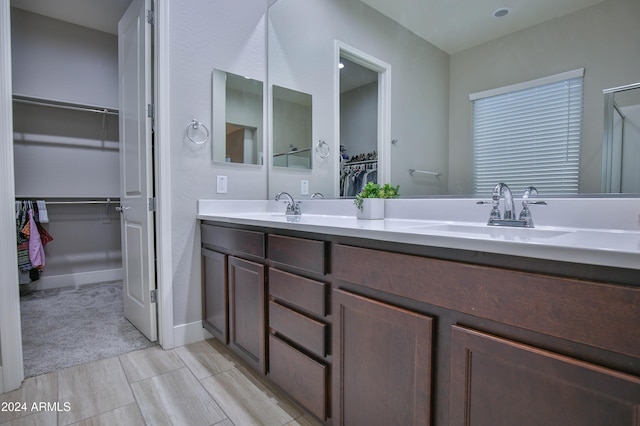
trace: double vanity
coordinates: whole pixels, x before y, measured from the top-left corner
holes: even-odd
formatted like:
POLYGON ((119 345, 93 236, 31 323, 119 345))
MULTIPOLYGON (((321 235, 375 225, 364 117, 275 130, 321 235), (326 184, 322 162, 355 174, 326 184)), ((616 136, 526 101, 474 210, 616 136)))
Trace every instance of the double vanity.
POLYGON ((405 425, 414 424, 637 425, 640 411, 640 208, 636 199, 551 199, 546 207, 531 206, 536 228, 521 228, 486 226, 490 208, 470 199, 387 199, 385 220, 357 220, 352 200, 303 200, 300 215, 286 215, 283 202, 200 200, 198 210, 202 250, 203 326, 251 366, 271 380, 318 419, 332 425, 405 425))

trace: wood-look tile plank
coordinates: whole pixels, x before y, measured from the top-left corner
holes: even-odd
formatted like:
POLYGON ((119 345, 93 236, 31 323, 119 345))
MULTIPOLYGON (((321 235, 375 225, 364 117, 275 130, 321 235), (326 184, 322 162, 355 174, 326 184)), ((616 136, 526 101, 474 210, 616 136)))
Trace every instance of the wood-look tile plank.
POLYGON ((187 368, 183 368, 130 384, 134 393, 143 416, 148 425, 171 425, 208 426, 224 420, 227 416, 200 384, 187 368))
POLYGON ((158 346, 155 346, 150 348, 138 351, 131 352, 120 356, 121 364, 130 383, 142 380, 156 375, 183 368, 185 365, 174 350, 170 350, 166 351, 158 346))
POLYGON ((203 378, 236 368, 237 366, 233 359, 229 354, 229 350, 222 343, 215 339, 211 339, 194 343, 174 349, 198 380, 203 378))
POLYGON ((73 424, 73 426, 111 426, 115 425, 122 426, 145 426, 145 422, 137 404, 132 404, 118 408, 109 412, 92 417, 73 424))
MULTIPOLYGON (((20 403, 20 407, 11 411, 0 411, 0 424, 23 417, 33 417, 23 424, 40 424, 38 423, 29 423, 42 418, 43 416, 39 415, 35 419, 32 415, 38 412, 33 410, 33 403, 48 402, 58 402, 57 377, 56 373, 50 373, 26 379, 19 389, 9 392, 0 395, 0 403, 4 402, 11 403, 20 403)), ((51 412, 43 417, 51 418, 51 412)), ((57 417, 56 413, 52 413, 54 421, 57 417)))
POLYGON ((116 357, 58 371, 58 390, 59 400, 61 404, 66 402, 70 403, 71 408, 70 412, 59 412, 59 424, 66 425, 101 414, 135 402, 134 398, 119 360, 116 357))
POLYGON ((253 377, 251 372, 245 367, 235 369, 205 378, 201 382, 205 388, 217 402, 235 425, 283 425, 302 415, 302 412, 286 400, 275 396, 273 392, 253 377))
POLYGON ((4 426, 53 426, 57 424, 57 413, 49 411, 50 412, 46 412, 36 412, 23 417, 17 418, 6 423, 0 423, 4 426))
POLYGON ((306 414, 290 422, 283 426, 322 426, 322 423, 309 414, 306 414))

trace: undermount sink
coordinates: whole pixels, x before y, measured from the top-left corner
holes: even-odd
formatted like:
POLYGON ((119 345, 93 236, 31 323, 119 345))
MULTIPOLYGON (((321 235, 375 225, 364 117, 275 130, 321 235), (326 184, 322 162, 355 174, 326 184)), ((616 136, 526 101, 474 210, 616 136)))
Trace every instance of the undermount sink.
POLYGON ((477 225, 442 224, 440 225, 428 225, 412 227, 411 231, 428 233, 435 232, 445 232, 477 235, 508 240, 520 240, 525 241, 534 238, 551 238, 562 235, 567 234, 567 231, 559 231, 542 229, 528 228, 505 227, 501 226, 477 225))

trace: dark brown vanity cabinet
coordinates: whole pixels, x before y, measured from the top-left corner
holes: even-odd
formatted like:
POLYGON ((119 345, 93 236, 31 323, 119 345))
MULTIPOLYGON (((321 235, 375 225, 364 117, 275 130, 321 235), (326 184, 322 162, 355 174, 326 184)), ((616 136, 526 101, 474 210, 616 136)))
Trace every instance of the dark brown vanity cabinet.
POLYGON ((217 338, 226 344, 240 357, 255 369, 264 374, 266 369, 266 267, 260 261, 264 256, 264 234, 258 232, 221 227, 203 223, 201 227, 202 247, 203 317, 203 326, 217 338))
POLYGON ((225 344, 229 343, 228 334, 228 302, 227 255, 209 249, 201 248, 202 264, 202 273, 203 327, 219 340, 225 344))
POLYGON ((432 318, 418 313, 344 291, 333 290, 334 330, 334 363, 333 403, 334 425, 429 425, 431 420, 431 400, 432 318))
POLYGON ((325 421, 329 416, 329 380, 330 334, 327 301, 329 285, 322 281, 326 272, 326 243, 315 240, 277 235, 268 235, 268 258, 274 265, 269 271, 269 369, 269 377, 284 390, 317 417, 325 421))
POLYGON ((332 247, 333 271, 338 287, 374 293, 379 302, 341 290, 334 290, 334 424, 435 424, 486 426, 503 425, 586 425, 599 426, 618 425, 639 426, 640 415, 640 287, 608 284, 457 262, 336 244, 332 247), (418 361, 426 362, 432 355, 438 368, 431 385, 434 417, 425 414, 430 392, 416 390, 419 382, 427 383, 427 366, 419 367, 418 361), (433 312, 433 323, 425 317, 388 305, 385 300, 416 306, 423 312, 433 312), (395 414, 390 418, 384 417, 390 406, 395 414), (389 384, 398 379, 397 389, 389 384), (382 417, 386 422, 374 422, 382 417), (399 391, 403 398, 394 397, 399 391))
POLYGON ((451 337, 451 362, 450 425, 508 425, 535 426, 541 425, 558 426, 570 425, 591 426, 627 425, 636 426, 640 420, 640 378, 625 374, 548 351, 463 327, 453 326, 451 337))
POLYGON ((433 247, 418 255, 422 247, 308 233, 221 225, 202 223, 203 326, 226 344, 319 419, 331 425, 535 425, 640 426, 640 290, 636 272, 604 267, 574 272, 579 278, 559 277, 558 270, 567 264, 537 265, 534 271, 513 256, 496 256, 472 252, 448 253, 448 259, 434 258, 433 247), (470 263, 477 257, 487 264, 470 263), (616 282, 605 282, 610 273, 616 282))

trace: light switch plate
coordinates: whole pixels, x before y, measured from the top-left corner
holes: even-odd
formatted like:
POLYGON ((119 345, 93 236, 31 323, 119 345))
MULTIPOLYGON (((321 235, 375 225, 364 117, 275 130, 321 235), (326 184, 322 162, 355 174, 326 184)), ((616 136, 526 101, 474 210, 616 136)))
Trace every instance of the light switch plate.
POLYGON ((226 194, 227 192, 227 176, 218 175, 217 178, 217 188, 216 192, 219 194, 226 194))
POLYGON ((301 180, 300 183, 300 194, 303 195, 309 195, 309 181, 307 180, 301 180))

